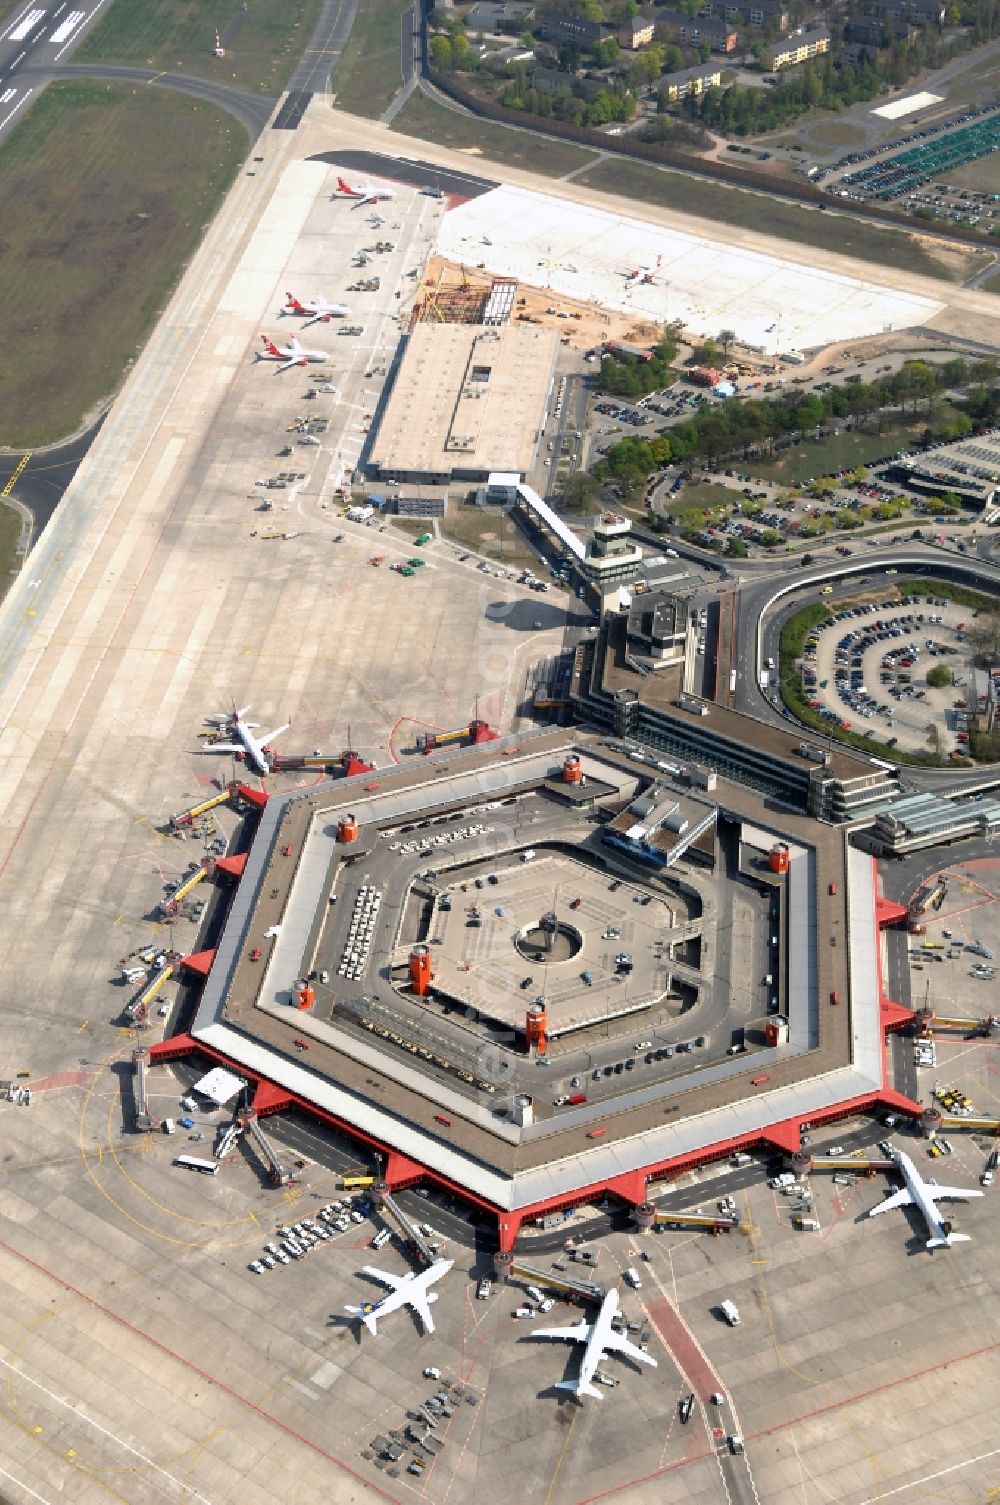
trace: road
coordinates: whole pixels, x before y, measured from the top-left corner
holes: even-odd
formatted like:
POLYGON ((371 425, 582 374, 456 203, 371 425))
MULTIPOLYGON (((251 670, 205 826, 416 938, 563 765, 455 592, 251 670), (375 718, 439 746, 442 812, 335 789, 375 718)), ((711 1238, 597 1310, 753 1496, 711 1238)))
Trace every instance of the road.
MULTIPOLYGON (((32 544, 36 543, 40 534, 50 520, 81 462, 99 431, 104 417, 90 428, 59 445, 29 454, 28 463, 18 476, 15 494, 16 500, 30 512, 33 520, 32 544)), ((18 469, 25 455, 23 450, 0 455, 0 491, 6 485, 18 469)))

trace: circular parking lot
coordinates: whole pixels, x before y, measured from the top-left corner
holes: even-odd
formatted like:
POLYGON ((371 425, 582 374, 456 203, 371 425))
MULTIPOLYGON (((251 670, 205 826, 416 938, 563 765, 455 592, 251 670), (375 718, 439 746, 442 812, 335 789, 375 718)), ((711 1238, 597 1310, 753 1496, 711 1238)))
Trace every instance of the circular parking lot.
POLYGON ((919 596, 870 601, 839 612, 812 631, 806 641, 801 668, 804 690, 812 706, 834 727, 866 734, 885 746, 915 753, 938 752, 945 758, 967 756, 969 748, 966 708, 972 669, 965 629, 976 612, 943 598, 919 596), (932 725, 937 729, 937 746, 933 745, 932 725))

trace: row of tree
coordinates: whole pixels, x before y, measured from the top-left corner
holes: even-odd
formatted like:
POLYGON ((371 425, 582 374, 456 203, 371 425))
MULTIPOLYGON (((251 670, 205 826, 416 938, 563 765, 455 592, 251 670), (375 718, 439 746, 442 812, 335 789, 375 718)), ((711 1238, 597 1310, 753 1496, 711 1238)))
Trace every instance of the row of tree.
POLYGON ((948 408, 948 422, 956 439, 971 431, 975 422, 988 422, 1000 399, 994 364, 955 359, 934 367, 922 361, 907 361, 902 368, 873 382, 839 385, 826 392, 792 393, 759 400, 732 399, 718 406, 704 407, 695 419, 672 426, 669 431, 650 440, 629 437, 614 445, 593 472, 598 479, 644 480, 664 465, 697 457, 712 465, 727 455, 770 452, 784 440, 810 434, 836 420, 871 421, 880 429, 894 410, 902 416, 915 416, 922 406, 928 410, 943 393, 968 386, 964 413, 948 408))

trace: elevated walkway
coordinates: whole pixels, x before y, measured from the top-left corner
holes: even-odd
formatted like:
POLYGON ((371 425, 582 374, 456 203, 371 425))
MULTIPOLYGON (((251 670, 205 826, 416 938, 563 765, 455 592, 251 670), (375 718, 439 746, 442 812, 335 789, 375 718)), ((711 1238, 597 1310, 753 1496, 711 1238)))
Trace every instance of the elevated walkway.
POLYGON ((518 495, 527 508, 534 513, 547 529, 556 536, 577 560, 582 561, 585 556, 585 548, 580 539, 531 486, 522 481, 517 486, 518 495))

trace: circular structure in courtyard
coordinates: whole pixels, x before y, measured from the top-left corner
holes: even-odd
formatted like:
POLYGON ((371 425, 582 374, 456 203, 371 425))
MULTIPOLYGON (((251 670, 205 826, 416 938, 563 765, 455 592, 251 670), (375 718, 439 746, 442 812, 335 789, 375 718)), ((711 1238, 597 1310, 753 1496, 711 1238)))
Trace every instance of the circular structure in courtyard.
POLYGON ((537 923, 515 934, 514 946, 523 957, 531 962, 551 964, 568 961, 579 954, 583 946, 583 937, 575 927, 551 915, 546 915, 537 923))

